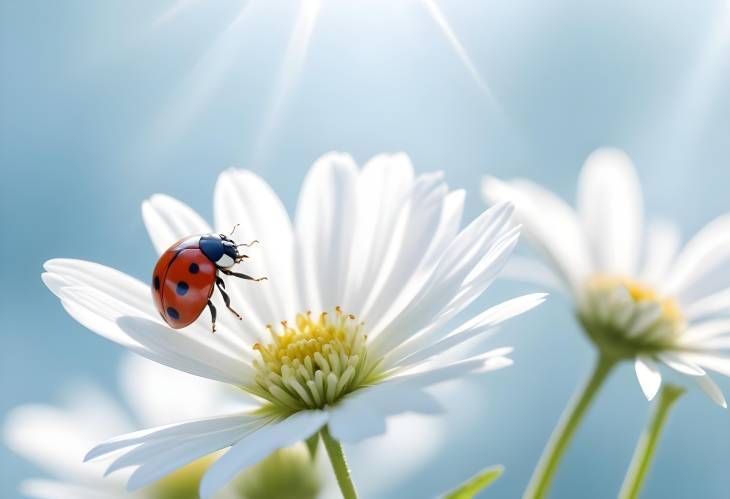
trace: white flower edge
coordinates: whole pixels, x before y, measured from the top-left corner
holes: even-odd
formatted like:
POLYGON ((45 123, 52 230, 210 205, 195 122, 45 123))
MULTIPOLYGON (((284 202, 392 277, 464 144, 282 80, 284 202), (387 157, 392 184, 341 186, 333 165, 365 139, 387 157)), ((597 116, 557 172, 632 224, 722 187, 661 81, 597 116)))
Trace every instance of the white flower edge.
MULTIPOLYGON (((91 263, 72 260, 49 260, 43 279, 73 317, 93 331, 141 355, 174 368, 233 385, 244 386, 253 379, 251 344, 264 336, 263 326, 305 309, 324 310, 342 306, 368 324, 369 353, 381 359, 388 380, 352 393, 334 406, 299 412, 285 419, 240 412, 127 434, 99 445, 86 456, 90 459, 122 451, 110 468, 134 467, 127 486, 134 490, 201 456, 230 445, 230 450, 210 467, 201 485, 201 495, 208 498, 238 471, 278 449, 307 438, 328 423, 333 436, 342 442, 355 442, 384 432, 386 417, 407 412, 433 414, 441 407, 425 390, 432 385, 509 365, 508 348, 465 358, 449 359, 444 353, 457 351, 460 344, 492 330, 495 325, 544 301, 545 294, 532 294, 491 310, 459 326, 452 326, 453 319, 491 284, 516 245, 518 229, 511 225, 511 205, 494 206, 460 231, 463 192, 449 192, 440 174, 415 176, 406 155, 378 156, 359 170, 349 156, 332 153, 317 161, 305 179, 297 210, 296 223, 292 225, 282 205, 265 182, 251 172, 230 170, 219 178, 214 202, 217 227, 226 230, 239 222, 241 234, 255 234, 267 250, 251 255, 251 273, 270 276, 265 289, 232 282, 227 286, 234 301, 249 304, 243 324, 222 318, 219 332, 212 336, 201 321, 182 332, 172 331, 161 322, 151 302, 147 285, 117 271, 91 263)), ((158 250, 191 233, 211 230, 190 208, 167 196, 155 195, 143 205, 144 220, 158 250)))
POLYGON ((730 355, 721 352, 730 348, 730 321, 716 317, 730 314, 730 214, 720 216, 700 230, 679 252, 679 231, 669 222, 656 222, 649 226, 643 251, 643 206, 640 182, 632 163, 625 153, 615 149, 599 149, 590 155, 580 175, 576 210, 556 195, 527 180, 521 179, 504 182, 492 177, 485 177, 482 186, 483 197, 490 203, 510 201, 514 204, 526 238, 538 251, 548 265, 529 258, 515 257, 504 273, 515 279, 528 281, 567 294, 578 304, 582 298, 584 281, 597 272, 630 276, 649 283, 663 294, 676 297, 690 324, 672 350, 663 355, 640 355, 635 358, 635 371, 642 390, 648 401, 655 396, 661 384, 662 376, 656 366, 657 361, 697 383, 713 402, 725 408, 727 404, 719 388, 703 368, 730 376, 730 355))

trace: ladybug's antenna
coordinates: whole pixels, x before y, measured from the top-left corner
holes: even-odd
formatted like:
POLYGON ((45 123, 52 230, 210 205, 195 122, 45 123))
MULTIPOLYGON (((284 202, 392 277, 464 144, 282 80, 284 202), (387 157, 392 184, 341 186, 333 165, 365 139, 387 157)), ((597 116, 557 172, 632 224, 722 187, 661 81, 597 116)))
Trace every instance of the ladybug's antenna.
POLYGON ((238 224, 238 223, 234 225, 232 231, 230 232, 229 237, 232 236, 236 229, 240 224, 238 224))
POLYGON ((240 246, 249 247, 255 244, 259 243, 259 241, 258 240, 254 240, 249 243, 241 244, 236 245, 236 247, 242 247, 240 246))

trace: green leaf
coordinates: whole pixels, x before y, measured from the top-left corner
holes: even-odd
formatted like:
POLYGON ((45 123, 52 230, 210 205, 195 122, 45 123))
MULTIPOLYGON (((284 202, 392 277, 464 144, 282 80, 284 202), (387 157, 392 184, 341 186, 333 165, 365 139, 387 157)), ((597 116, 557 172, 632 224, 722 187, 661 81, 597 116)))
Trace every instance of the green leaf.
POLYGON ((471 499, 478 493, 487 487, 499 478, 504 471, 504 466, 498 465, 484 469, 452 491, 445 495, 443 499, 471 499))

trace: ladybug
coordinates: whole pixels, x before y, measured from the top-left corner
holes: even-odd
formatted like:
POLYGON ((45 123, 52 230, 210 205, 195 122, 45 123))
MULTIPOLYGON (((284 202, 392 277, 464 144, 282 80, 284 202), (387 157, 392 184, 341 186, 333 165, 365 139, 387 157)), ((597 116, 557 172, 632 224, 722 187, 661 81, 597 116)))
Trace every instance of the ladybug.
POLYGON ((224 234, 203 234, 190 236, 177 241, 161 255, 153 271, 151 288, 154 301, 159 313, 168 325, 175 329, 181 329, 193 323, 207 306, 210 310, 212 321, 212 331, 215 332, 216 308, 210 299, 216 287, 220 292, 227 308, 241 321, 242 316, 231 307, 229 297, 225 290, 225 283, 219 273, 247 280, 262 281, 265 277, 257 279, 245 274, 234 272, 230 269, 248 256, 239 254, 238 248, 242 246, 249 247, 259 241, 244 244, 237 244, 224 234))

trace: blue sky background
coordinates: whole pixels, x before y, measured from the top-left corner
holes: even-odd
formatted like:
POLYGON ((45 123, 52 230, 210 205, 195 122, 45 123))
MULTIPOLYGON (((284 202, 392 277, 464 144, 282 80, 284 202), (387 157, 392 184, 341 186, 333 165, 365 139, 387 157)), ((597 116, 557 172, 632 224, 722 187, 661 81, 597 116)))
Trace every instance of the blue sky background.
MULTIPOLYGON (((141 222, 140 203, 152 193, 163 192, 181 198, 210 219, 215 176, 230 165, 253 169, 269 181, 292 213, 302 178, 315 158, 330 150, 348 151, 361 163, 378 152, 407 151, 419 172, 443 169, 452 188, 467 188, 467 214, 470 219, 484 209, 477 190, 482 174, 530 177, 572 200, 581 163, 594 148, 608 144, 625 149, 635 161, 643 184, 648 214, 676 219, 687 237, 712 218, 730 209, 730 3, 723 1, 499 1, 441 0, 439 5, 492 95, 479 85, 420 0, 323 1, 304 58, 300 39, 285 56, 298 13, 297 2, 281 0, 190 2, 171 12, 175 2, 0 1, 0 162, 1 292, 0 413, 25 402, 55 402, 64 383, 91 376, 113 391, 120 348, 88 332, 68 317, 40 280, 42 262, 52 257, 77 257, 101 262, 146 280, 156 258, 141 222)), ((539 310, 506 326, 492 342, 516 346, 516 366, 470 384, 455 412, 487 407, 473 426, 456 428, 441 457, 391 495, 420 497, 450 487, 484 465, 504 463, 507 473, 484 497, 518 497, 567 399, 590 368, 594 352, 580 333, 564 300, 555 296, 539 310)), ((636 440, 650 412, 628 364, 614 374, 580 430, 556 481, 553 498, 615 497, 636 440)), ((671 420, 647 485, 645 498, 724 498, 730 489, 730 415, 694 391, 682 399, 671 420)), ((0 497, 14 497, 17 481, 39 472, 0 446, 0 497)), ((529 288, 500 282, 477 303, 476 309, 529 288)), ((716 375, 727 396, 730 382, 716 375)))

